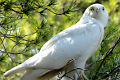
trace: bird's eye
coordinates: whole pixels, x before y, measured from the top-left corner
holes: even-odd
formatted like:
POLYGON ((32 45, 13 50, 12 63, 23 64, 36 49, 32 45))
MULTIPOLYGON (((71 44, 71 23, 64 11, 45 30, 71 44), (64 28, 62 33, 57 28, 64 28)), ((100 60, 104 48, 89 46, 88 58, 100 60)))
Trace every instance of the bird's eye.
POLYGON ((103 6, 102 10, 104 11, 105 9, 103 6))
POLYGON ((94 10, 94 8, 90 8, 90 11, 93 12, 94 10))

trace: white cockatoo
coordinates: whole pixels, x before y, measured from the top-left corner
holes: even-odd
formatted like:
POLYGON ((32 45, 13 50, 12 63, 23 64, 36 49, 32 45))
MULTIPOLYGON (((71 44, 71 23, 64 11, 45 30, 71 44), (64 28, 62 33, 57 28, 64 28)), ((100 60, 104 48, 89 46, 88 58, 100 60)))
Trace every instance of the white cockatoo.
MULTIPOLYGON (((106 6, 104 6, 100 4, 93 4, 86 9, 81 19, 74 25, 70 27, 59 33, 44 44, 39 53, 30 58, 23 63, 17 66, 6 72, 5 72, 3 76, 6 77, 18 72, 23 71, 25 71, 25 73, 21 79, 22 80, 47 80, 60 73, 62 73, 66 71, 64 68, 66 65, 67 71, 71 69, 78 68, 84 69, 87 59, 96 52, 99 47, 104 35, 104 27, 107 25, 108 21, 108 13, 105 7, 106 6), (71 63, 67 65, 67 64, 70 60, 74 60, 71 63)), ((74 78, 74 80, 77 80, 78 76, 78 73, 81 72, 81 76, 82 74, 85 79, 88 79, 84 73, 84 70, 78 70, 76 73, 75 71, 68 74, 69 77, 74 78)), ((62 79, 71 80, 71 79, 66 77, 62 79)), ((52 78, 51 80, 53 80, 52 78)))

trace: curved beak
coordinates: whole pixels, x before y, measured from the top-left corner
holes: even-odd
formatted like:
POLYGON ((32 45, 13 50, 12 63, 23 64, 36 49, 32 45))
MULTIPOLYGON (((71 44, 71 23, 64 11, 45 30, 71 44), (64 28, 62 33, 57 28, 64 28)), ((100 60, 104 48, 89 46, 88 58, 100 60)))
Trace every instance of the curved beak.
POLYGON ((99 7, 98 9, 97 7, 96 12, 99 13, 100 11, 99 7))

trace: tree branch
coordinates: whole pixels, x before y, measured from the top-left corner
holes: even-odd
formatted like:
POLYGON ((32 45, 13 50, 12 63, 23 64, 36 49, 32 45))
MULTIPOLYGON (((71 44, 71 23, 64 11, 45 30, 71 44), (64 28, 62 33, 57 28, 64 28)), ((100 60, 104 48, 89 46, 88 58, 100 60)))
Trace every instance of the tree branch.
POLYGON ((104 58, 103 59, 103 60, 99 66, 95 75, 94 79, 92 80, 95 80, 100 69, 107 57, 112 53, 114 49, 120 41, 120 36, 117 41, 115 43, 107 52, 104 58))

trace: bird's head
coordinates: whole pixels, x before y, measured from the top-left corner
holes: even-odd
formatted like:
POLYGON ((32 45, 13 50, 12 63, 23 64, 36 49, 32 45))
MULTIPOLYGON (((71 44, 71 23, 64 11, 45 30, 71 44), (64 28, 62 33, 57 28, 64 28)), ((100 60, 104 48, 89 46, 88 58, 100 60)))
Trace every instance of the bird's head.
POLYGON ((90 6, 85 10, 85 11, 83 15, 83 17, 86 16, 88 16, 95 19, 99 21, 103 24, 104 28, 107 24, 108 22, 108 13, 106 8, 104 8, 106 7, 100 4, 94 4, 90 6))

